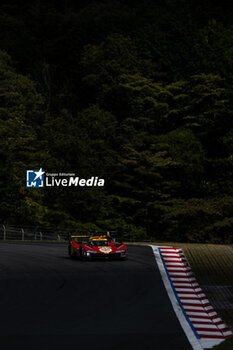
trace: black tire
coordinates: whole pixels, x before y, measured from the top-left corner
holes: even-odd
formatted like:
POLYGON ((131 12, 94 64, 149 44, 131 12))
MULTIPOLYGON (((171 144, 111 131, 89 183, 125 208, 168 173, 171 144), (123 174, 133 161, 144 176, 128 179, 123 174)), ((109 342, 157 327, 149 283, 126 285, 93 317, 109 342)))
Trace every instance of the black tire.
POLYGON ((84 260, 85 258, 84 259, 83 249, 81 245, 80 244, 79 251, 79 256, 80 260, 84 260))
POLYGON ((71 259, 76 259, 77 257, 77 253, 74 251, 73 246, 72 248, 70 244, 68 248, 68 253, 71 259))

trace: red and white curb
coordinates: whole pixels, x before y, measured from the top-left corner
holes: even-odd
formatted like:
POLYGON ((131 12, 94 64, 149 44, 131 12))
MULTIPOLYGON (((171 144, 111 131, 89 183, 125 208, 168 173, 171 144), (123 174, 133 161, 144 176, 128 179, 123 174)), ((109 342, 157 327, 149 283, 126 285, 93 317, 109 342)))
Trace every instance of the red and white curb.
POLYGON ((203 292, 195 278, 190 266, 181 248, 151 246, 153 250, 165 287, 167 291, 175 312, 188 339, 194 350, 201 350, 205 348, 211 348, 215 345, 219 344, 227 338, 233 336, 232 332, 226 326, 214 310, 206 296, 203 292))

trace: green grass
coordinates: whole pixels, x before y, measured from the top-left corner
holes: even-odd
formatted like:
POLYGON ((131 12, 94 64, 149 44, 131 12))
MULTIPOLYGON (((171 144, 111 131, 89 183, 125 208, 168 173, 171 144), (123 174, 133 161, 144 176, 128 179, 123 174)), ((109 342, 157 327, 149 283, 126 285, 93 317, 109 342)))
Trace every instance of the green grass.
POLYGON ((233 338, 230 338, 226 340, 225 341, 218 345, 213 347, 213 349, 222 350, 232 350, 233 348, 233 338))
POLYGON ((199 283, 216 311, 228 326, 233 330, 233 251, 232 247, 225 245, 211 245, 206 245, 193 246, 187 245, 183 246, 183 250, 199 283))

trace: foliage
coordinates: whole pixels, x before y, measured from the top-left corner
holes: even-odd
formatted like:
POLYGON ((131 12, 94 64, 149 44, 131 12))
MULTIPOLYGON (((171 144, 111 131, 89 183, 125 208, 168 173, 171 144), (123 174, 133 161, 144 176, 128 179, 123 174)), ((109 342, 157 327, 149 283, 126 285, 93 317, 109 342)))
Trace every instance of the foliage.
POLYGON ((211 242, 232 242, 233 222, 233 116, 232 75, 233 53, 232 47, 233 31, 232 21, 233 7, 229 2, 223 6, 216 2, 190 1, 184 0, 150 1, 91 1, 87 0, 50 2, 41 0, 19 2, 1 1, 0 64, 0 191, 1 197, 0 210, 1 222, 46 225, 51 227, 68 225, 75 228, 116 229, 128 237, 154 238, 164 240, 211 242), (25 189, 25 170, 42 168, 48 172, 64 171, 74 172, 83 177, 98 176, 106 179, 105 188, 29 189, 25 189))

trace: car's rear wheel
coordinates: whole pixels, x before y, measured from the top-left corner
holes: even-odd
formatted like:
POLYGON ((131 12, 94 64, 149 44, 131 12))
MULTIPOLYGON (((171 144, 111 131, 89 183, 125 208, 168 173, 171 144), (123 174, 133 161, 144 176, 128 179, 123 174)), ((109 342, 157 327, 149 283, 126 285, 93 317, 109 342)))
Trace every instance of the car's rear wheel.
POLYGON ((69 245, 68 250, 68 252, 71 258, 73 259, 77 258, 77 254, 74 249, 71 245, 69 245))
POLYGON ((82 246, 80 246, 79 250, 79 254, 80 260, 85 260, 85 261, 90 259, 90 255, 84 250, 82 246))
POLYGON ((80 260, 84 260, 84 252, 82 247, 80 244, 79 250, 79 254, 80 260))

